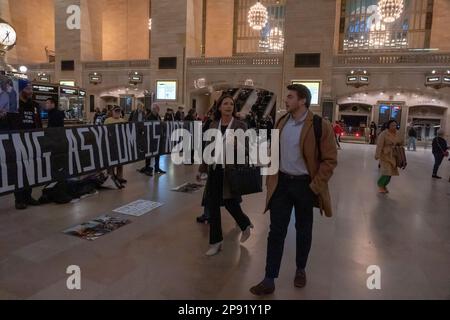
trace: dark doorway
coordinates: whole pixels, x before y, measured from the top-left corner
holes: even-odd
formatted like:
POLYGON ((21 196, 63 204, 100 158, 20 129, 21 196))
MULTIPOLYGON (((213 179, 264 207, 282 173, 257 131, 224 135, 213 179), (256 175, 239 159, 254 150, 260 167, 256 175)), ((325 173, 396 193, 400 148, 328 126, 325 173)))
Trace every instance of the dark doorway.
POLYGON ((345 125, 345 130, 347 134, 357 134, 357 133, 361 134, 362 130, 367 126, 367 122, 368 116, 350 115, 341 115, 341 118, 345 125))

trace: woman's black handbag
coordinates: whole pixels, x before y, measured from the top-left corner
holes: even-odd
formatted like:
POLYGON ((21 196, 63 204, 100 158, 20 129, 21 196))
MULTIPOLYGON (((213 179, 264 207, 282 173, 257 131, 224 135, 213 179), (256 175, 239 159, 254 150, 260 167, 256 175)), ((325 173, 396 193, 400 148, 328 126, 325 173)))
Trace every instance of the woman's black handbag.
POLYGON ((226 176, 230 185, 232 195, 247 195, 262 192, 262 181, 261 168, 256 166, 246 165, 235 165, 226 168, 226 176))

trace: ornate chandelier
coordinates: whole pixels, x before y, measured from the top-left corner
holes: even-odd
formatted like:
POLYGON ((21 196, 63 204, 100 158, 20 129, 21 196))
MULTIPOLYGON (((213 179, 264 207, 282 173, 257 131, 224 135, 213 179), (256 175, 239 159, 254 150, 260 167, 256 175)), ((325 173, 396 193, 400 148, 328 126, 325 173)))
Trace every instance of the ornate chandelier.
POLYGON ((378 4, 379 12, 382 18, 385 23, 389 23, 393 22, 400 17, 403 12, 404 5, 403 0, 379 0, 378 4))
POLYGON ((271 29, 268 37, 269 49, 273 51, 283 51, 284 47, 284 35, 282 30, 277 27, 271 29))
POLYGON ((261 4, 259 0, 258 0, 256 4, 251 7, 248 13, 248 20, 249 26, 255 30, 259 31, 263 28, 264 28, 268 21, 268 12, 265 6, 261 4))

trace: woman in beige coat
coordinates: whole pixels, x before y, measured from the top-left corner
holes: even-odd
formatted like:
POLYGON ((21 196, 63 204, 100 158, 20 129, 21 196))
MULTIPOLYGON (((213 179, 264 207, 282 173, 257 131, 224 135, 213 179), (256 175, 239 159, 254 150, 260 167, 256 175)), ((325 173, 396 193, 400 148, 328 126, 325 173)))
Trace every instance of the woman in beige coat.
POLYGON ((378 138, 375 159, 380 161, 381 175, 378 181, 379 193, 388 193, 387 186, 390 181, 392 176, 398 176, 399 174, 393 150, 393 147, 398 146, 404 146, 404 139, 400 135, 397 129, 398 123, 394 120, 390 120, 387 125, 387 129, 380 134, 378 138))

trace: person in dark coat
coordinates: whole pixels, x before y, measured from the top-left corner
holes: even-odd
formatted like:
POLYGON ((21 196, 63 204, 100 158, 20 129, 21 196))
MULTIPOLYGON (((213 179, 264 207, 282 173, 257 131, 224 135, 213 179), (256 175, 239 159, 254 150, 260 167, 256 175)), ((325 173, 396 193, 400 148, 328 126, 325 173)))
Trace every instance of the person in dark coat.
MULTIPOLYGON (((38 105, 32 101, 32 86, 30 82, 21 79, 19 82, 19 103, 18 116, 17 121, 12 122, 10 129, 13 130, 29 130, 42 128, 42 122, 40 116, 40 111, 38 105)), ((19 210, 24 210, 30 205, 35 206, 40 204, 38 201, 32 198, 32 188, 26 185, 23 189, 14 193, 15 197, 15 207, 19 210)))
POLYGON ((377 131, 377 127, 376 123, 372 121, 370 127, 370 144, 372 145, 376 144, 377 131))
MULTIPOLYGON (((157 121, 161 122, 161 118, 159 114, 160 110, 160 108, 158 104, 153 104, 151 108, 151 110, 147 115, 145 120, 148 121, 157 121)), ((149 176, 153 176, 153 169, 151 166, 151 159, 153 158, 147 158, 145 161, 145 166, 141 169, 138 171, 145 174, 149 176)), ((160 168, 159 164, 160 162, 160 156, 158 153, 158 155, 154 157, 155 160, 155 164, 154 173, 161 174, 165 174, 166 172, 160 168)))
POLYGON ((46 101, 45 106, 46 111, 47 109, 48 115, 48 126, 49 128, 56 127, 64 127, 64 124, 65 114, 63 111, 59 110, 55 100, 52 98, 48 98, 46 101))
POLYGON ((444 130, 443 129, 439 129, 437 135, 438 136, 434 138, 432 142, 432 151, 435 161, 433 168, 433 171, 432 178, 437 179, 442 179, 441 177, 437 175, 438 171, 439 168, 444 158, 449 155, 448 151, 449 147, 448 148, 447 141, 443 138, 444 134, 444 130))
POLYGON ((175 115, 175 121, 184 121, 185 116, 184 112, 184 108, 180 106, 178 109, 178 110, 175 115))
MULTIPOLYGON (((242 200, 240 196, 232 193, 231 186, 226 174, 229 169, 227 165, 218 164, 210 165, 203 163, 200 167, 196 178, 200 182, 202 173, 208 173, 202 204, 206 206, 210 216, 209 222, 210 224, 210 236, 209 241, 210 245, 209 249, 206 253, 207 256, 212 256, 218 254, 222 247, 223 239, 221 223, 221 208, 223 205, 235 220, 242 232, 241 238, 241 242, 245 242, 250 236, 250 231, 253 226, 248 216, 243 212, 240 204, 242 200)), ((221 130, 222 134, 225 134, 227 129, 234 130, 241 129, 245 131, 248 127, 245 123, 235 118, 235 103, 233 97, 224 94, 217 103, 217 112, 215 116, 215 121, 211 123, 210 129, 216 129, 221 130)))

